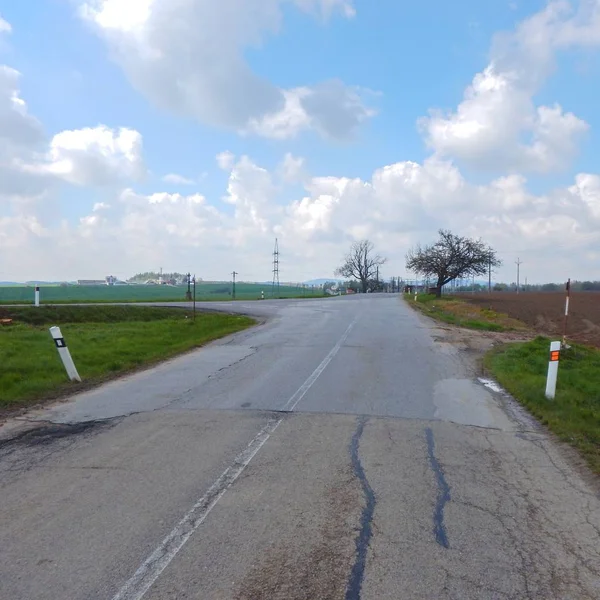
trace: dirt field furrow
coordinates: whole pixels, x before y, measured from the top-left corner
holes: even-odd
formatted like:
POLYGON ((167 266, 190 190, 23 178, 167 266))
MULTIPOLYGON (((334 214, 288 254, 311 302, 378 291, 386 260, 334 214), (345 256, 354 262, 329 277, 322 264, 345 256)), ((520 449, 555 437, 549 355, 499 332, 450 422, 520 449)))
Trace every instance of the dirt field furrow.
MULTIPOLYGON (((523 322, 540 334, 551 336, 562 336, 564 323, 565 293, 541 292, 515 294, 517 293, 500 292, 491 294, 483 293, 475 295, 465 294, 460 295, 461 299, 485 308, 489 308, 497 312, 506 314, 523 322)), ((579 292, 571 294, 567 335, 569 339, 582 343, 600 347, 600 292, 579 292)))

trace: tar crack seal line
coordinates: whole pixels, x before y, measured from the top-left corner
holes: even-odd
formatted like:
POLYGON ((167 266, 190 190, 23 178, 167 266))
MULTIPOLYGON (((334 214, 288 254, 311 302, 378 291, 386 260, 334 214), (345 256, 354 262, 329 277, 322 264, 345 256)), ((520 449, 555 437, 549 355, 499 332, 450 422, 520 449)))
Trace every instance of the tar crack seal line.
POLYGON ((345 600, 360 600, 368 550, 372 534, 372 521, 376 504, 376 497, 366 477, 359 455, 359 444, 367 420, 364 416, 358 419, 358 426, 350 444, 350 452, 354 473, 360 482, 366 503, 360 519, 360 530, 355 542, 356 546, 356 558, 351 573, 346 592, 345 600))
POLYGON ((435 455, 435 444, 432 428, 425 428, 429 458, 431 467, 436 477, 438 488, 438 495, 435 509, 433 517, 434 529, 433 529, 437 543, 447 549, 450 548, 444 520, 444 509, 447 502, 451 500, 450 492, 450 488, 446 480, 441 466, 435 455))

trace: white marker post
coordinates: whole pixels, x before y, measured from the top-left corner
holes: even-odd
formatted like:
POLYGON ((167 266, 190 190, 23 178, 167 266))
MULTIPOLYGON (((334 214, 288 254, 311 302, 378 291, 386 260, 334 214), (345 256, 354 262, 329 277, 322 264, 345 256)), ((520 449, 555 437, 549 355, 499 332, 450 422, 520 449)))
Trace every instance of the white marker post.
POLYGON ((265 298, 265 296, 264 291, 261 291, 261 300, 264 300, 265 298))
POLYGON ((566 342, 568 322, 570 296, 571 280, 569 279, 566 285, 566 291, 565 312, 564 319, 563 336, 562 343, 566 348, 566 342))
POLYGON ((546 390, 545 394, 547 399, 554 399, 556 392, 558 370, 561 346, 561 342, 555 341, 551 343, 548 370, 546 390))
POLYGON ((40 306, 40 290, 39 286, 36 286, 35 289, 35 306, 38 307, 40 306))
POLYGON ((80 382, 82 381, 75 366, 66 343, 59 327, 55 326, 50 328, 50 332, 57 348, 61 359, 71 381, 76 381, 80 382))

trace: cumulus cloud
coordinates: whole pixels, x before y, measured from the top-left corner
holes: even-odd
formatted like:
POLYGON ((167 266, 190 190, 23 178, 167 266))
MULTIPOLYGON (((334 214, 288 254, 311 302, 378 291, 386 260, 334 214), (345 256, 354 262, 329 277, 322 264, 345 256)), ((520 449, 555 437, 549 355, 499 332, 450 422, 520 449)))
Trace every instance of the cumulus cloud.
POLYGON ((259 118, 251 118, 241 133, 255 133, 268 138, 284 140, 295 137, 304 130, 309 128, 317 131, 325 138, 343 141, 350 138, 362 123, 376 115, 376 111, 366 106, 358 89, 349 87, 336 79, 316 85, 312 88, 304 87, 283 91, 284 103, 282 108, 274 112, 270 112, 259 118))
POLYGON ((123 69, 134 86, 161 108, 213 125, 279 139, 293 137, 303 130, 313 128, 326 136, 338 139, 347 139, 361 122, 374 114, 363 102, 356 90, 338 81, 328 82, 312 87, 300 87, 289 90, 279 88, 253 71, 243 57, 245 48, 262 44, 267 35, 280 31, 283 18, 282 5, 291 2, 304 11, 328 18, 337 12, 348 18, 354 15, 352 3, 346 0, 246 0, 241 3, 236 0, 177 0, 136 0, 132 2, 117 0, 97 0, 80 3, 80 15, 92 23, 107 43, 114 59, 123 69))
POLYGON ((146 173, 142 156, 142 137, 139 132, 126 128, 114 130, 102 125, 97 127, 63 131, 53 137, 45 162, 28 167, 32 171, 51 175, 77 185, 90 185, 95 186, 112 185, 121 181, 140 179, 146 173))
POLYGON ((56 193, 60 185, 66 182, 77 185, 96 186, 121 184, 126 181, 138 179, 146 173, 142 155, 142 137, 138 132, 127 128, 114 130, 105 126, 60 132, 49 140, 39 121, 29 113, 26 101, 21 97, 19 85, 21 74, 10 66, 0 65, 0 181, 0 200, 12 202, 14 210, 20 210, 20 205, 47 198, 49 194, 56 193))
POLYGON ((306 193, 282 204, 281 165, 297 161, 288 155, 272 173, 245 155, 232 164, 224 197, 210 199, 201 194, 153 193, 144 195, 129 188, 119 194, 108 194, 75 224, 48 228, 33 212, 0 220, 0 240, 4 247, 36 249, 36 260, 29 259, 30 252, 20 252, 13 273, 10 262, 2 268, 17 276, 33 278, 42 275, 70 278, 102 275, 110 272, 123 278, 157 264, 176 269, 190 269, 206 279, 222 279, 234 267, 243 279, 268 280, 273 238, 278 235, 282 248, 282 275, 285 280, 299 280, 330 275, 351 241, 369 236, 390 259, 385 275, 405 275, 404 254, 412 244, 433 239, 439 226, 484 239, 498 249, 509 266, 499 276, 511 280, 513 253, 518 251, 537 280, 558 280, 568 277, 600 277, 598 262, 593 257, 600 246, 600 175, 580 172, 571 185, 542 194, 532 194, 523 175, 504 175, 487 184, 470 183, 453 163, 435 156, 421 163, 405 161, 380 167, 367 179, 307 175, 302 179, 306 193), (56 265, 68 265, 68 271, 56 272, 56 265))
POLYGON ((585 122, 559 105, 535 107, 534 98, 552 71, 557 51, 567 48, 600 45, 600 0, 582 1, 577 12, 573 12, 570 3, 560 0, 549 3, 544 9, 520 23, 513 32, 497 35, 493 43, 491 63, 475 76, 456 111, 447 113, 434 109, 429 116, 419 121, 428 144, 433 150, 443 156, 453 157, 475 167, 495 171, 508 169, 524 172, 549 172, 567 167, 577 153, 579 140, 589 127, 585 122))

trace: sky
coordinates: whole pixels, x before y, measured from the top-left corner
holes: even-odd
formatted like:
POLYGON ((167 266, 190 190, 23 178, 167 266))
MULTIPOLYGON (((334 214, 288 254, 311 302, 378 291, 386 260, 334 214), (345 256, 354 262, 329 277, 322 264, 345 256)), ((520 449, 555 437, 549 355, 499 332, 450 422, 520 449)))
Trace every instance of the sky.
POLYGON ((494 279, 515 282, 518 258, 522 277, 531 283, 600 277, 600 0, 427 0, 416 3, 393 0, 34 0, 0 0, 0 281, 93 279, 113 275, 122 279, 146 271, 191 272, 206 280, 227 280, 234 269, 242 281, 269 281, 275 237, 279 239, 282 282, 331 277, 354 240, 369 239, 387 260, 382 276, 412 278, 405 266, 405 254, 413 245, 434 242, 440 228, 486 241, 504 262, 494 279))

